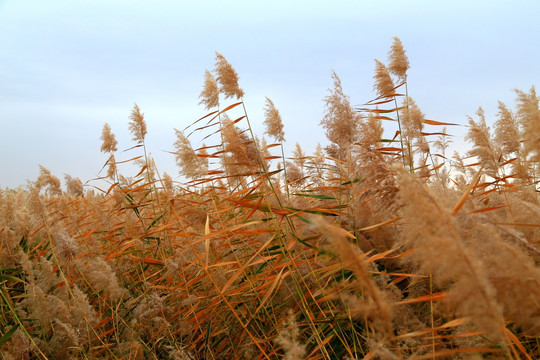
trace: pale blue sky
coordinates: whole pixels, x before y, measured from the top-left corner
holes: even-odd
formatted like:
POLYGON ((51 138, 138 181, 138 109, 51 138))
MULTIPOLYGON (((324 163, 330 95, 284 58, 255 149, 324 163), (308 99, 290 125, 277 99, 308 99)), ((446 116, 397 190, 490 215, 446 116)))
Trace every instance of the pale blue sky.
MULTIPOLYGON (((132 146, 128 129, 128 114, 136 101, 144 113, 148 124, 147 147, 156 160, 159 171, 177 176, 178 170, 170 153, 175 137, 173 128, 182 129, 206 112, 197 104, 205 69, 214 69, 214 51, 222 53, 240 74, 240 85, 246 93, 245 103, 256 133, 262 134, 264 96, 270 97, 281 112, 285 126, 287 148, 291 149, 297 141, 310 153, 318 142, 325 144, 324 130, 318 126, 324 111, 323 99, 332 85, 331 70, 336 71, 353 105, 360 105, 374 97, 372 80, 375 58, 385 61, 394 35, 401 38, 410 61, 409 92, 429 119, 466 124, 466 117, 482 105, 491 121, 497 110, 497 99, 514 106, 514 88, 527 89, 540 83, 540 50, 539 1, 346 1, 240 1, 6 0, 0 2, 0 187, 14 187, 36 178, 40 163, 62 179, 65 172, 84 181, 96 177, 107 157, 99 151, 101 130, 105 121, 110 124, 119 141, 119 150, 132 146)), ((456 136, 456 146, 461 147, 465 127, 448 129, 456 136)))

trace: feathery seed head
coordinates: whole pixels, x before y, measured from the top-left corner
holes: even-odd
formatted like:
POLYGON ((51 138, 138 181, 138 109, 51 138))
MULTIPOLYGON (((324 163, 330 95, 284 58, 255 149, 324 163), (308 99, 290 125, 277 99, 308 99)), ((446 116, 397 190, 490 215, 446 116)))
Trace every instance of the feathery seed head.
POLYGON ((510 110, 507 108, 505 104, 499 101, 499 106, 498 119, 495 123, 495 142, 505 154, 515 153, 519 152, 520 145, 519 132, 516 119, 510 110))
POLYGON ((65 174, 64 177, 67 189, 67 193, 73 196, 82 196, 84 192, 82 181, 78 178, 74 178, 67 174, 65 174))
POLYGON ((102 132, 101 139, 103 142, 101 148, 101 152, 107 152, 111 153, 117 151, 117 140, 116 142, 115 136, 111 131, 111 129, 108 123, 105 123, 102 132))
POLYGON ((285 351, 284 360, 290 360, 301 359, 305 357, 306 352, 305 345, 301 344, 298 340, 300 333, 298 326, 295 320, 294 314, 291 309, 288 314, 288 318, 286 326, 280 331, 278 337, 274 341, 282 347, 285 351))
POLYGON ((359 144, 366 148, 376 148, 380 145, 380 141, 383 137, 384 130, 380 119, 378 119, 375 113, 369 113, 368 117, 363 117, 362 121, 359 125, 360 140, 359 144))
POLYGON ((380 61, 375 59, 376 65, 375 73, 374 77, 375 81, 374 89, 380 97, 391 97, 395 95, 395 86, 388 70, 386 66, 380 61))
POLYGON ((345 158, 351 146, 358 137, 358 125, 359 115, 355 112, 350 103, 349 97, 343 93, 340 79, 334 71, 331 76, 334 80, 334 89, 330 91, 330 95, 324 98, 326 110, 321 125, 325 128, 327 137, 333 144, 326 148, 331 152, 333 157, 341 158, 345 158))
POLYGON ((498 168, 499 166, 500 149, 496 147, 491 138, 490 130, 486 122, 484 110, 480 107, 477 112, 480 119, 477 123, 470 117, 468 117, 469 123, 469 130, 465 138, 465 140, 473 143, 473 149, 467 153, 471 156, 476 156, 485 167, 484 168, 487 174, 493 177, 497 177, 498 168))
POLYGON ((206 109, 209 110, 219 105, 219 91, 217 82, 213 75, 207 70, 205 70, 205 78, 204 82, 203 89, 199 97, 203 99, 198 104, 204 104, 206 109))
POLYGON ((147 132, 146 125, 144 118, 144 114, 140 112, 140 109, 136 103, 129 117, 131 121, 129 124, 129 129, 133 136, 132 140, 138 143, 143 143, 145 136, 147 132))
POLYGON ((195 178, 202 175, 205 171, 201 165, 198 160, 197 155, 193 149, 189 140, 185 136, 182 131, 175 129, 177 139, 174 144, 176 151, 175 155, 176 159, 177 165, 181 167, 185 176, 189 178, 195 178))
POLYGON ((239 88, 238 81, 238 76, 236 72, 232 66, 221 54, 216 52, 216 58, 215 71, 217 75, 217 80, 220 85, 220 91, 224 94, 226 99, 230 97, 235 97, 240 100, 244 94, 243 90, 239 88))
POLYGON ((528 93, 518 90, 516 91, 518 95, 517 102, 518 103, 517 110, 517 114, 523 133, 523 145, 526 156, 529 156, 532 161, 540 162, 540 115, 539 98, 536 94, 535 88, 533 85, 528 93))
POLYGON ((229 157, 228 161, 236 166, 252 168, 261 165, 261 157, 256 145, 245 133, 235 126, 233 121, 227 118, 224 118, 222 131, 224 148, 229 157))
POLYGON ((286 164, 286 180, 287 182, 296 186, 302 185, 305 181, 305 177, 303 172, 301 168, 300 168, 294 163, 287 161, 286 164))
POLYGON ((391 47, 391 49, 388 55, 389 64, 388 69, 391 73, 395 75, 401 80, 405 80, 407 75, 407 71, 409 68, 409 62, 407 57, 401 41, 398 37, 393 37, 394 41, 391 47))
POLYGON ((40 170, 40 174, 38 178, 35 183, 36 187, 40 189, 47 186, 47 192, 51 195, 61 195, 62 193, 60 185, 60 180, 56 176, 52 175, 50 171, 43 166, 39 165, 40 170))
POLYGON ((116 172, 117 169, 116 162, 114 154, 111 154, 106 164, 108 165, 107 172, 107 177, 113 179, 114 179, 116 172))
POLYGON ((273 137, 276 141, 281 142, 285 141, 283 127, 282 119, 280 113, 276 108, 272 100, 266 97, 265 112, 265 118, 264 123, 266 127, 265 133, 273 137))
POLYGON ((164 172, 162 178, 163 187, 167 192, 172 193, 173 191, 173 180, 171 176, 166 172, 164 172))
POLYGON ((409 97, 404 103, 408 104, 401 112, 401 117, 400 115, 402 129, 404 138, 407 143, 412 145, 413 141, 415 142, 415 146, 423 153, 429 153, 429 145, 422 134, 425 120, 425 116, 413 99, 409 97))
POLYGON ((304 167, 306 159, 305 160, 305 155, 299 143, 297 142, 294 150, 293 151, 293 155, 294 159, 293 160, 296 165, 301 169, 304 167))

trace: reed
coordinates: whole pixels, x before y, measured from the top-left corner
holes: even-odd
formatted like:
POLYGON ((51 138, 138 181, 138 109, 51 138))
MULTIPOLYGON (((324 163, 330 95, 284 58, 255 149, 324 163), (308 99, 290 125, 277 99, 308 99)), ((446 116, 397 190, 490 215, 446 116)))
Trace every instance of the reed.
POLYGON ((285 136, 282 119, 274 103, 267 97, 264 112, 267 139, 253 133, 237 72, 222 54, 216 53, 216 69, 205 72, 201 103, 207 113, 180 132, 173 148, 180 176, 159 173, 145 146, 146 125, 142 111, 136 104, 128 117, 134 145, 120 154, 111 127, 106 123, 101 135, 105 164, 100 180, 106 187, 65 174, 65 192, 58 178, 41 166, 39 177, 24 188, 0 190, 0 354, 3 359, 426 359, 444 358, 531 359, 540 358, 540 201, 537 188, 538 176, 539 102, 534 87, 527 93, 519 90, 515 111, 500 102, 498 117, 491 122, 480 109, 477 120, 470 118, 467 139, 473 145, 466 156, 447 157, 451 124, 428 119, 408 94, 406 73, 410 65, 400 40, 395 37, 387 65, 377 60, 375 79, 376 98, 355 108, 334 72, 321 123, 330 143, 324 150, 320 144, 312 155, 304 151, 299 143, 288 158, 282 149, 285 136), (122 175, 129 164, 140 169, 134 177, 122 175), (204 138, 207 144, 191 147, 194 135, 204 138))

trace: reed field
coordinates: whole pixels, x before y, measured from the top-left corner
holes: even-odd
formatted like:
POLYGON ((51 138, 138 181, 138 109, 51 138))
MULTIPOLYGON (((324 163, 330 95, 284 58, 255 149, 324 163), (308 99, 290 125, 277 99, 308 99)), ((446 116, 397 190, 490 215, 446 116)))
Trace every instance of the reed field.
POLYGON ((285 134, 277 104, 266 98, 264 134, 255 134, 235 69, 217 52, 214 70, 201 74, 200 117, 184 129, 175 129, 177 138, 171 156, 177 160, 179 175, 162 173, 145 148, 146 124, 142 109, 135 105, 125 123, 134 141, 120 150, 111 127, 106 123, 101 134, 103 165, 99 179, 84 181, 65 174, 65 183, 42 166, 39 177, 22 188, 0 190, 0 359, 38 359, 539 359, 540 355, 540 202, 538 186, 540 155, 540 107, 535 89, 516 91, 516 104, 499 104, 497 117, 488 120, 482 109, 468 119, 468 152, 450 154, 453 124, 427 119, 407 90, 408 60, 401 41, 395 37, 385 62, 375 61, 374 87, 377 98, 351 100, 342 90, 340 78, 333 73, 320 124, 309 131, 324 131, 329 145, 307 154, 298 143, 292 153, 286 154, 282 143, 297 141, 285 134), (125 176, 125 169, 136 167, 136 176, 125 176))

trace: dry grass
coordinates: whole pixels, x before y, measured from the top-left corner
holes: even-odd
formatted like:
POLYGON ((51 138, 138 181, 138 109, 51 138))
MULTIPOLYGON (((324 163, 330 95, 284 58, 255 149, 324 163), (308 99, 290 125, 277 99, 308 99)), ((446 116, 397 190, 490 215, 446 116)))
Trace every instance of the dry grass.
POLYGON ((127 161, 117 161, 117 141, 106 123, 102 135, 107 188, 98 189, 91 180, 84 189, 80 180, 66 175, 66 191, 61 191, 60 180, 43 167, 37 180, 23 189, 0 191, 0 353, 3 359, 380 359, 489 358, 532 359, 540 357, 540 250, 540 200, 538 196, 538 98, 533 87, 529 93, 519 91, 516 115, 502 103, 492 132, 482 110, 478 111, 479 120, 470 119, 468 138, 473 146, 465 162, 458 154, 453 162, 444 154, 449 142, 444 123, 428 120, 406 93, 408 61, 397 37, 390 52, 390 66, 377 62, 375 87, 379 97, 354 110, 335 73, 322 124, 330 142, 325 155, 320 145, 313 155, 305 154, 299 144, 289 159, 283 153, 284 132, 277 106, 267 98, 267 133, 280 143, 269 144, 252 133, 235 69, 218 53, 214 74, 206 71, 202 103, 209 112, 183 131, 177 131, 176 158, 185 182, 174 182, 169 174, 160 175, 145 148, 146 124, 141 110, 135 105, 129 127, 136 145, 129 150, 127 161), (214 143, 193 149, 189 137, 195 133, 214 143), (140 167, 139 174, 129 179, 121 174, 126 162, 140 167), (387 127, 390 137, 384 138, 383 121, 396 127, 387 127), (221 104, 231 96, 237 102, 221 104))

